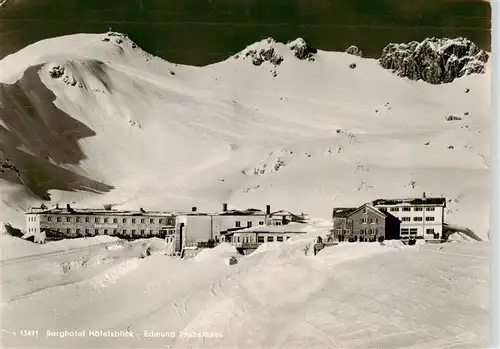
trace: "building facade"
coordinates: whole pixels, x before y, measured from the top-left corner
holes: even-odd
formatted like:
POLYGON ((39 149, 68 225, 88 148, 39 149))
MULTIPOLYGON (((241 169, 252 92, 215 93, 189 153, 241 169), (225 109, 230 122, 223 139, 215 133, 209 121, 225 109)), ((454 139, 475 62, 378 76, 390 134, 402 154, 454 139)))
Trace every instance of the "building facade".
POLYGON ((75 209, 67 205, 65 209, 62 209, 57 206, 51 209, 37 208, 32 208, 26 212, 26 225, 28 234, 40 235, 43 231, 47 239, 55 239, 85 237, 100 235, 107 235, 125 238, 164 237, 175 230, 175 224, 176 218, 174 214, 166 212, 126 211, 99 209, 75 209))
POLYGON ((390 214, 398 218, 400 222, 400 234, 402 239, 413 238, 418 238, 430 241, 435 240, 441 240, 443 236, 443 229, 445 218, 446 198, 424 198, 388 199, 379 199, 372 202, 373 206, 390 214))
POLYGON ((351 241, 369 242, 382 241, 388 239, 397 239, 399 236, 399 222, 395 217, 368 204, 365 204, 357 208, 333 208, 333 237, 338 241, 351 241))

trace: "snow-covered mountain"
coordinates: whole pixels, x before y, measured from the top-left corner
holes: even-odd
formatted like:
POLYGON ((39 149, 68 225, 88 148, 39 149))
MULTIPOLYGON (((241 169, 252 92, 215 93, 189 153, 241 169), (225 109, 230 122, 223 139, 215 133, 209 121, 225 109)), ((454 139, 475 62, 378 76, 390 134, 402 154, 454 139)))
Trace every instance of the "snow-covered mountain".
POLYGON ((490 93, 489 63, 485 63, 485 74, 466 74, 450 83, 436 85, 401 77, 382 67, 377 60, 362 58, 352 54, 314 50, 299 39, 287 44, 268 39, 253 44, 223 62, 203 67, 184 66, 164 61, 145 52, 126 36, 117 33, 71 35, 40 41, 0 61, 1 102, 0 115, 0 186, 1 202, 0 219, 20 227, 24 225, 23 210, 42 199, 98 207, 110 203, 136 208, 180 210, 196 205, 201 210, 218 210, 221 202, 240 207, 262 207, 266 204, 328 219, 334 206, 356 205, 381 197, 442 196, 449 198, 447 221, 469 228, 484 239, 489 226, 490 93))

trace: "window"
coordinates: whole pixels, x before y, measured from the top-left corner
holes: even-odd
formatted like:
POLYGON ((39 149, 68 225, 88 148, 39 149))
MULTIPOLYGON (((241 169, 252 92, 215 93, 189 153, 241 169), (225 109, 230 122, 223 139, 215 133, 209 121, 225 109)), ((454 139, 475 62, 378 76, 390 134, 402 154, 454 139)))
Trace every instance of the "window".
POLYGON ((414 211, 423 211, 423 208, 421 207, 416 207, 415 206, 414 211))
POLYGON ((240 236, 237 236, 237 241, 239 244, 240 240, 240 236))
POLYGON ((122 223, 126 223, 127 222, 126 218, 123 218, 122 221, 122 223))
POLYGON ((154 219, 150 219, 150 224, 154 224, 154 219))
POLYGON ((103 223, 108 223, 108 218, 103 218, 103 223))
POLYGON ((392 212, 398 212, 399 210, 399 208, 397 207, 391 207, 390 210, 392 212))
POLYGON ((411 217, 403 217, 400 219, 404 222, 406 222, 411 220, 411 217))
POLYGON ((145 219, 143 217, 141 220, 142 225, 143 224, 145 223, 145 219))
POLYGON ((122 229, 122 234, 125 235, 127 234, 127 230, 125 228, 123 231, 122 229))
POLYGON ((141 230, 141 235, 144 235, 145 234, 145 230, 141 230))
POLYGON ((282 222, 278 221, 278 223, 277 221, 275 225, 277 226, 281 226, 282 224, 282 222))
POLYGON ((89 223, 89 217, 85 217, 85 222, 88 223, 89 223))
POLYGON ((117 223, 117 218, 113 218, 113 223, 117 223))
POLYGON ((116 235, 117 233, 117 229, 113 229, 113 235, 116 235))
POLYGON ((107 235, 108 234, 108 230, 106 229, 104 229, 104 235, 107 235))
POLYGON ((71 222, 71 217, 66 217, 66 222, 71 222))
POLYGON ((387 208, 386 207, 385 207, 378 208, 382 211, 387 212, 387 208))
POLYGON ((427 218, 426 216, 426 221, 434 221, 435 219, 435 217, 429 216, 427 218))
POLYGON ((133 225, 135 222, 136 224, 136 219, 134 217, 132 220, 133 225))
POLYGON ((423 221, 423 217, 413 217, 413 221, 423 221))
POLYGON ((133 236, 135 233, 136 235, 136 230, 134 228, 132 231, 133 236))
POLYGON ((247 221, 247 228, 253 227, 252 226, 252 222, 251 221, 247 221))
POLYGON ((264 237, 262 236, 258 236, 258 243, 264 243, 265 241, 264 242, 264 237))
POLYGON ((411 228, 409 233, 411 234, 409 235, 416 235, 418 231, 419 230, 415 228, 411 228))
POLYGON ((284 238, 283 240, 283 236, 278 236, 277 239, 278 242, 283 242, 284 238))
POLYGON ((163 219, 159 219, 159 224, 163 224, 163 219))
POLYGON ((50 223, 52 221, 52 217, 50 216, 48 216, 47 219, 50 223))
POLYGON ((264 225, 264 221, 259 221, 259 225, 264 225))
POLYGON ((153 230, 149 230, 149 234, 152 235, 153 235, 153 230))
POLYGON ((95 229, 95 234, 99 234, 99 229, 95 229))
POLYGON ((71 229, 67 228, 69 229, 66 229, 66 233, 69 234, 71 233, 71 229))
POLYGON ((272 236, 268 236, 267 239, 268 242, 273 242, 274 241, 274 237, 272 236))
POLYGON ((240 227, 241 225, 240 221, 236 221, 235 223, 235 227, 240 227))
POLYGON ((435 211, 435 207, 426 207, 426 211, 435 211))
POLYGON ((426 234, 434 234, 435 232, 435 230, 433 229, 426 229, 426 234))
POLYGON ((403 207, 402 210, 403 211, 407 212, 412 210, 411 209, 410 207, 403 207))
POLYGON ((401 235, 407 235, 409 233, 409 229, 401 229, 401 235))
POLYGON ((367 224, 367 218, 362 218, 361 221, 361 223, 365 224, 366 222, 367 224))
POLYGON ((90 231, 89 229, 85 229, 85 235, 89 235, 90 231))
POLYGON ((167 224, 169 225, 173 225, 174 223, 174 219, 168 219, 167 223, 168 222, 167 224))
POLYGON ((99 218, 95 217, 97 218, 94 219, 95 223, 99 223, 99 218))
POLYGON ((80 217, 76 217, 75 220, 77 223, 80 222, 80 217))

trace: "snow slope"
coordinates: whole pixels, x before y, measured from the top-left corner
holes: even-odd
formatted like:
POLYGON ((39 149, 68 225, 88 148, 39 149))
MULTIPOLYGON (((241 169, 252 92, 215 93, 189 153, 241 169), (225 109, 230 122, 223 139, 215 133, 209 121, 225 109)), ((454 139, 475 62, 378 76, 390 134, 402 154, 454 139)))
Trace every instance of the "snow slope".
POLYGON ((7 347, 36 346, 40 348, 79 348, 83 347, 124 348, 294 348, 476 348, 488 346, 488 243, 482 242, 413 246, 371 243, 344 243, 324 249, 316 256, 307 256, 306 251, 323 227, 314 226, 310 234, 292 239, 280 244, 267 244, 249 256, 239 256, 239 263, 229 267, 226 259, 234 252, 231 247, 223 244, 190 260, 180 260, 162 255, 141 258, 146 247, 142 242, 125 243, 121 249, 99 247, 88 254, 84 252, 4 265, 2 283, 3 345, 7 347), (89 336, 91 330, 130 331, 134 338, 89 336), (27 328, 38 330, 37 338, 22 336, 20 331, 27 328), (218 338, 194 338, 193 334, 204 332, 218 338), (150 337, 152 330, 169 337, 150 337), (86 331, 83 337, 70 336, 77 331, 86 331), (48 336, 47 331, 62 333, 48 336))
POLYGON ((490 74, 464 76, 450 84, 434 85, 401 78, 380 67, 375 60, 357 57, 343 53, 318 51, 313 61, 297 59, 286 45, 269 40, 258 42, 223 62, 203 67, 177 65, 149 55, 123 35, 106 33, 73 35, 44 40, 0 60, 0 80, 13 112, 4 111, 0 118, 7 141, 0 140, 0 147, 19 169, 21 174, 31 171, 31 177, 8 181, 0 178, 1 211, 0 218, 20 227, 24 225, 22 210, 38 201, 22 185, 41 175, 44 188, 35 189, 50 194, 52 202, 76 202, 80 205, 100 206, 107 202, 135 208, 180 210, 196 205, 201 210, 218 210, 221 201, 239 207, 262 207, 266 204, 325 218, 330 217, 333 206, 357 205, 380 197, 420 196, 424 191, 429 195, 449 197, 447 221, 469 228, 484 239, 489 226, 490 94, 490 74), (37 91, 46 87, 54 96, 53 105, 68 115, 53 120, 54 110, 36 116, 39 135, 21 125, 29 113, 13 96, 17 87, 24 91, 34 110, 52 107, 51 97, 37 95, 37 91), (245 53, 270 48, 284 60, 276 67, 267 61, 256 67, 245 53), (54 146, 45 136, 53 127, 40 128, 63 119, 78 123, 64 138, 54 131, 54 146), (63 75, 54 79, 54 66, 64 67, 63 75), (461 120, 445 121, 450 114, 461 116, 461 120), (37 78, 42 84, 30 87, 37 78))

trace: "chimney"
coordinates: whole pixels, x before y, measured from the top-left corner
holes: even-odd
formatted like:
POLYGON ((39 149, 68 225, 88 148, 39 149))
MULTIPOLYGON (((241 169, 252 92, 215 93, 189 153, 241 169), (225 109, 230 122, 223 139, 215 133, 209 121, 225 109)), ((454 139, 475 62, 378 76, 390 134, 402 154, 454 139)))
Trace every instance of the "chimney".
POLYGON ((67 204, 66 207, 67 210, 70 211, 72 210, 70 204, 67 204))
POLYGON ((146 212, 141 206, 140 211, 141 213, 145 213, 146 212))
POLYGON ((197 207, 192 207, 192 212, 197 212, 197 207))
POLYGON ((228 208, 228 207, 227 203, 223 203, 222 210, 223 212, 227 212, 228 208))
POLYGON ((269 215, 271 214, 271 209, 270 205, 266 205, 266 214, 269 215))
POLYGON ((57 203, 55 208, 58 209, 59 209, 59 204, 57 203))

